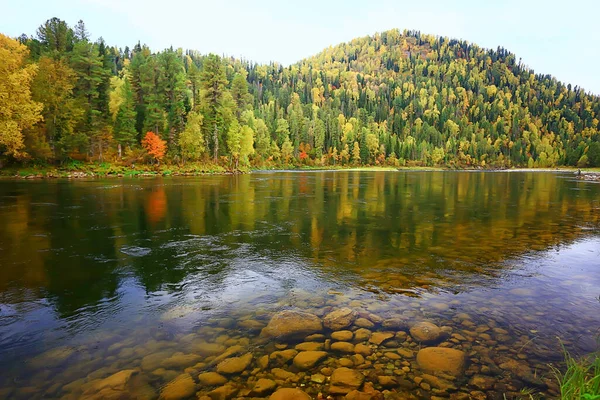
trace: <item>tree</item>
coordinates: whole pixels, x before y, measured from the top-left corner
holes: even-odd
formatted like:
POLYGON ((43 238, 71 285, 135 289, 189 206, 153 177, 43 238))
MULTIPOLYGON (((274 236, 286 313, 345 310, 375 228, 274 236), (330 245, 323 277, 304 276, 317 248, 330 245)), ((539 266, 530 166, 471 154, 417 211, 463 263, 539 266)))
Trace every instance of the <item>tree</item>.
POLYGON ((201 76, 202 96, 202 101, 204 108, 204 124, 206 129, 210 131, 209 137, 211 137, 214 162, 217 162, 219 150, 219 134, 225 127, 224 108, 226 88, 228 82, 225 74, 225 70, 219 56, 212 54, 207 57, 204 63, 201 76))
POLYGON ((162 140, 158 135, 153 132, 148 131, 142 141, 142 145, 153 159, 160 163, 166 152, 166 141, 162 140))
POLYGON ((352 161, 355 163, 353 164, 359 165, 361 161, 360 147, 358 143, 359 142, 354 142, 354 144, 352 152, 352 161))
POLYGON ((184 102, 186 97, 185 90, 186 90, 185 81, 186 77, 182 57, 171 48, 166 50, 160 54, 158 59, 160 68, 158 85, 162 92, 164 111, 167 117, 167 126, 169 142, 174 144, 177 135, 183 128, 185 111, 184 102))
POLYGON ((89 41, 89 33, 86 28, 84 23, 83 20, 79 20, 77 24, 74 29, 74 36, 76 40, 81 41, 89 41))
POLYGON ((201 83, 201 75, 199 70, 195 63, 191 57, 187 56, 186 60, 188 66, 187 71, 187 78, 189 87, 191 91, 192 97, 192 108, 196 108, 198 105, 199 94, 199 90, 201 83))
POLYGON ((74 39, 74 32, 65 22, 57 18, 53 18, 48 20, 38 28, 37 33, 38 40, 39 40, 45 50, 51 52, 56 55, 61 55, 72 50, 74 39))
POLYGON ((33 64, 26 65, 26 60, 28 53, 27 47, 0 33, 0 153, 15 158, 21 158, 27 155, 24 149, 23 131, 29 128, 42 119, 41 113, 43 105, 31 99, 31 84, 37 70, 37 66, 33 64))
POLYGON ((255 120, 255 125, 256 139, 255 143, 256 147, 256 152, 264 158, 267 158, 270 148, 270 140, 268 128, 265 123, 263 119, 259 118, 255 120))
POLYGON ((294 149, 290 140, 289 137, 286 137, 282 145, 281 150, 281 156, 284 160, 284 164, 288 165, 291 157, 293 156, 293 153, 294 149))
POLYGON ((56 143, 65 137, 72 136, 75 132, 75 128, 82 118, 83 112, 73 95, 75 84, 77 77, 75 72, 64 60, 43 56, 38 60, 38 71, 32 83, 32 99, 43 104, 43 121, 39 125, 44 138, 52 152, 56 152, 56 143))
POLYGON ((191 111, 188 115, 185 128, 179 136, 178 142, 183 160, 199 160, 205 150, 205 145, 202 132, 203 124, 203 115, 195 111, 191 111))
MULTIPOLYGON (((325 141, 325 125, 323 121, 315 116, 314 124, 313 133, 314 148, 316 152, 317 160, 321 157, 323 153, 325 141)), ((316 111, 315 114, 316 116, 316 111)))
POLYGON ((148 57, 138 58, 138 62, 143 62, 139 67, 139 73, 142 101, 142 106, 139 112, 143 113, 143 130, 152 131, 158 135, 163 134, 167 123, 164 109, 163 98, 160 85, 160 66, 155 55, 149 55, 148 57))
POLYGON ((277 125, 276 130, 275 130, 277 143, 282 146, 286 139, 289 139, 289 128, 288 121, 283 118, 281 118, 277 120, 277 125))
POLYGON ((376 157, 379 150, 379 141, 377 135, 373 133, 368 133, 366 136, 366 147, 368 151, 369 155, 369 161, 374 161, 376 157))
POLYGON ((114 138, 118 144, 118 151, 119 157, 121 157, 122 151, 122 146, 132 146, 136 141, 137 132, 135 128, 135 116, 136 118, 134 97, 129 80, 125 77, 123 84, 119 89, 121 93, 120 96, 122 100, 115 115, 114 128, 114 138))
POLYGON ((590 167, 600 167, 600 142, 592 142, 589 147, 587 152, 588 162, 590 167))
POLYGON ((250 155, 254 154, 254 132, 251 127, 243 124, 241 128, 240 159, 244 165, 249 165, 249 159, 248 159, 250 155))
POLYGON ((236 170, 238 169, 241 147, 241 131, 239 123, 235 119, 229 127, 227 134, 227 145, 232 157, 232 161, 234 162, 234 169, 236 170))
POLYGON ((105 78, 106 73, 103 69, 103 63, 98 50, 97 46, 87 41, 80 41, 75 44, 71 58, 71 65, 77 76, 74 92, 81 105, 84 112, 84 116, 83 123, 80 128, 84 132, 91 132, 95 127, 97 120, 101 118, 101 108, 99 103, 100 93, 99 88, 105 78))
POLYGON ((234 76, 231 86, 231 93, 234 101, 236 105, 236 114, 239 119, 241 113, 245 110, 247 106, 251 105, 253 97, 248 93, 248 86, 246 78, 248 73, 244 70, 243 70, 234 76))
POLYGON ((433 151, 431 155, 431 160, 433 164, 433 165, 437 165, 441 163, 444 159, 445 158, 445 154, 444 149, 440 147, 436 147, 433 151))

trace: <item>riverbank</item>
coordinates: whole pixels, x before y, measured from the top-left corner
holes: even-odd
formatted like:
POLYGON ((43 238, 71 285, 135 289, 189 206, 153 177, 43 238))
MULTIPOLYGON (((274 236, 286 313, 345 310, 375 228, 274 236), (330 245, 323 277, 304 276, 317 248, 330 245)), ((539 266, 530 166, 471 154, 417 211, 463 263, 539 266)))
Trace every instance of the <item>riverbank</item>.
MULTIPOLYGON (((217 164, 207 163, 190 163, 183 165, 170 164, 156 165, 150 165, 144 164, 127 166, 110 163, 72 163, 59 166, 44 165, 40 166, 26 166, 8 167, 0 170, 0 178, 17 179, 46 179, 63 178, 74 179, 78 178, 141 177, 170 176, 192 176, 212 174, 226 174, 280 171, 284 170, 291 171, 469 171, 530 172, 571 172, 576 173, 580 169, 573 167, 539 168, 486 169, 472 168, 428 167, 414 166, 400 167, 364 166, 299 166, 279 166, 243 169, 234 171, 217 164)), ((600 168, 581 169, 580 178, 588 180, 600 180, 600 168)))

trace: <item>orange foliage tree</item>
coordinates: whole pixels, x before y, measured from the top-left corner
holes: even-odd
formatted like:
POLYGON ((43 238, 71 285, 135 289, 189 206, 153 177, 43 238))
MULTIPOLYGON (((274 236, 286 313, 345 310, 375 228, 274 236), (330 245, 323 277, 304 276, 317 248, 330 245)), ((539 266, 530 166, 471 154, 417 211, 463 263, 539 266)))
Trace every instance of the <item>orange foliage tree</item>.
POLYGON ((164 157, 166 150, 166 142, 153 132, 150 131, 146 133, 145 137, 142 141, 142 145, 151 156, 159 162, 164 157))

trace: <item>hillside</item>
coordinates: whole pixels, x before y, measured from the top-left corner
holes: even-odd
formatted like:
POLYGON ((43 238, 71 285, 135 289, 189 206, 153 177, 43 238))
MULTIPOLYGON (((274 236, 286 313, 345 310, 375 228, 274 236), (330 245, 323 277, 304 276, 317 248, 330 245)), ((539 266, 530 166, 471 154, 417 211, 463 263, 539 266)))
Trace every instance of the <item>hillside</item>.
MULTIPOLYGON (((536 74, 505 49, 490 50, 462 41, 394 30, 337 45, 287 68, 277 64, 263 65, 189 51, 169 49, 156 53, 141 44, 120 50, 101 41, 92 43, 82 21, 73 30, 63 21, 54 18, 41 26, 33 37, 21 36, 19 43, 4 37, 1 48, 6 53, 26 55, 9 67, 27 83, 22 71, 38 70, 30 80, 30 95, 19 93, 0 101, 0 110, 20 103, 35 114, 37 107, 43 120, 32 115, 25 123, 14 124, 0 139, 0 151, 5 162, 91 160, 127 163, 164 159, 171 162, 212 161, 230 168, 299 165, 441 165, 461 167, 502 167, 600 166, 600 99, 579 87, 563 84, 550 76, 536 74)), ((2 112, 0 118, 11 118, 9 112, 2 112)))

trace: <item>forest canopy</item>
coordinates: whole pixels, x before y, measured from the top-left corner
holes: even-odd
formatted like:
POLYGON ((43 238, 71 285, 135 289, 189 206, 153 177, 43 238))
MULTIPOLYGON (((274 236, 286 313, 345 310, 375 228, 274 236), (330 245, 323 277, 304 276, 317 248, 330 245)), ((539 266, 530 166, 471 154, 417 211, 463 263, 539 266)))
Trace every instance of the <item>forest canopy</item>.
POLYGON ((321 53, 286 67, 276 63, 266 64, 173 48, 157 51, 139 43, 132 47, 118 48, 108 44, 101 38, 93 42, 82 20, 73 27, 56 17, 43 23, 34 34, 12 39, 0 33, 0 94, 0 137, 0 163, 31 162, 60 163, 70 160, 132 162, 213 162, 235 169, 243 167, 358 165, 486 167, 509 167, 600 166, 600 98, 575 85, 561 83, 549 75, 537 74, 504 48, 485 49, 465 41, 427 35, 414 31, 390 30, 325 49, 321 53))

